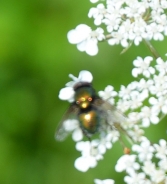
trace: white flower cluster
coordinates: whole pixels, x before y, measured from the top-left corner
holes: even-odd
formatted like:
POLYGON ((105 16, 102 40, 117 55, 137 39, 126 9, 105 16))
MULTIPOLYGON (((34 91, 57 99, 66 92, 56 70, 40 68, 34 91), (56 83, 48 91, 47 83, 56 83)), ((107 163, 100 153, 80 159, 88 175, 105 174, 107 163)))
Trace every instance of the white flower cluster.
POLYGON ((161 183, 166 184, 167 182, 167 178, 166 174, 167 170, 167 143, 165 140, 161 139, 159 142, 159 144, 155 144, 151 145, 149 141, 145 138, 144 138, 141 143, 140 145, 134 145, 132 146, 132 150, 138 154, 124 155, 118 160, 116 165, 115 168, 117 172, 119 172, 126 171, 127 175, 127 176, 124 177, 124 181, 128 184, 157 184, 161 183), (158 160, 157 164, 153 163, 153 159, 158 159, 158 160))
POLYGON ((116 142, 118 140, 119 136, 119 132, 115 130, 109 130, 108 133, 103 132, 100 132, 100 136, 99 139, 92 140, 91 142, 89 141, 80 141, 76 143, 76 149, 81 152, 81 157, 77 158, 74 165, 79 170, 83 172, 86 172, 89 168, 93 168, 96 167, 98 161, 102 159, 103 159, 103 155, 106 151, 107 149, 111 149, 112 147, 112 143, 116 142))
MULTIPOLYGON (((68 32, 68 38, 69 42, 73 44, 77 44, 78 50, 83 51, 90 55, 96 55, 98 52, 98 45, 97 47, 98 42, 107 38, 109 45, 113 45, 120 44, 124 47, 128 47, 132 42, 137 46, 143 39, 152 40, 150 39, 159 40, 163 40, 165 35, 167 35, 167 17, 165 11, 167 8, 167 0, 105 0, 100 2, 97 6, 90 9, 88 15, 89 18, 93 18, 95 26, 105 26, 107 32, 105 35, 103 29, 99 27, 94 31, 88 26, 84 24, 81 24, 76 27, 77 28, 68 32)), ((98 2, 98 0, 91 0, 92 4, 98 2)))
POLYGON ((119 100, 117 104, 117 108, 122 109, 120 110, 124 112, 128 111, 129 113, 128 115, 131 120, 140 120, 141 122, 140 128, 141 127, 149 127, 150 123, 157 124, 159 121, 159 117, 162 115, 167 114, 167 70, 166 72, 167 61, 163 61, 160 57, 156 61, 155 67, 151 66, 151 62, 153 62, 153 58, 149 56, 148 56, 143 59, 141 57, 137 57, 137 58, 133 63, 135 67, 132 71, 132 75, 137 78, 140 74, 140 81, 134 81, 127 86, 128 87, 122 86, 118 95, 120 99, 119 100), (148 106, 144 105, 143 106, 143 102, 147 102, 148 106))
MULTIPOLYGON (((151 62, 153 61, 153 57, 147 57, 143 59, 139 57, 134 61, 134 66, 136 67, 132 70, 132 74, 135 78, 139 75, 144 75, 139 82, 135 81, 131 83, 126 87, 122 85, 119 93, 115 92, 113 86, 107 86, 104 91, 99 91, 99 96, 113 105, 114 103, 114 97, 119 97, 119 101, 115 104, 123 113, 127 112, 130 121, 121 122, 121 125, 132 138, 133 136, 133 141, 141 141, 144 133, 142 127, 149 127, 151 123, 156 124, 159 122, 161 114, 167 114, 167 90, 166 63, 160 58, 156 59, 157 64, 156 64, 155 68, 151 66, 151 62), (148 100, 149 106, 143 106, 143 102, 148 100)), ((98 160, 102 159, 104 154, 106 150, 111 148, 113 143, 118 140, 119 136, 119 132, 115 130, 108 129, 107 132, 101 131, 99 139, 94 142, 82 143, 77 150, 81 151, 81 157, 77 159, 75 165, 77 169, 82 171, 86 171, 90 168, 96 166, 98 160), (94 150, 93 155, 92 154, 92 149, 94 150), (86 164, 79 164, 83 162, 86 164)), ((92 83, 93 77, 91 73, 87 71, 81 71, 78 78, 74 77, 71 73, 69 76, 75 81, 67 82, 66 87, 60 90, 59 98, 63 100, 67 100, 70 102, 74 102, 74 96, 75 92, 73 88, 76 83, 80 82, 87 82, 92 83)), ((64 124, 64 130, 68 132, 72 132, 72 137, 74 141, 78 142, 79 145, 83 137, 83 134, 80 128, 79 123, 75 120, 67 120, 64 124)))
MULTIPOLYGON (((132 150, 138 153, 135 155, 125 155, 120 158, 116 166, 116 171, 122 172, 124 169, 129 175, 125 177, 125 181, 129 184, 142 183, 150 184, 152 183, 157 184, 162 181, 167 181, 165 174, 167 170, 167 155, 166 142, 162 139, 159 144, 150 145, 150 142, 143 136, 144 132, 143 128, 149 127, 151 123, 156 125, 167 112, 167 62, 159 58, 154 61, 152 57, 148 56, 143 59, 139 57, 133 61, 134 67, 132 71, 132 75, 137 78, 140 75, 140 81, 134 81, 126 86, 121 86, 120 91, 116 92, 112 86, 107 86, 104 91, 99 91, 99 96, 103 99, 116 106, 118 110, 128 115, 127 121, 121 121, 120 125, 125 134, 129 136, 133 142, 141 142, 140 146, 135 144, 132 148, 132 150), (152 161, 153 157, 160 159, 157 166, 152 161), (119 99, 115 103, 115 97, 119 99), (147 105, 143 105, 146 101, 147 105), (140 164, 144 162, 142 167, 140 164), (155 66, 153 68, 153 61, 155 66)), ((81 152, 81 156, 77 158, 74 165, 79 171, 85 172, 90 168, 96 167, 98 161, 102 159, 107 149, 111 149, 113 143, 119 139, 120 135, 119 129, 107 128, 99 132, 99 138, 91 141, 82 141, 83 133, 77 120, 66 120, 63 125, 63 130, 69 133, 72 133, 73 140, 76 141, 76 149, 81 152)), ((61 89, 59 94, 59 98, 70 102, 74 102, 74 93, 75 95, 74 86, 80 82, 86 82, 91 83, 93 79, 92 74, 88 71, 80 71, 78 78, 70 74, 69 76, 74 80, 67 83, 65 88, 61 89)), ((95 183, 113 183, 113 180, 100 180, 96 179, 95 183)))

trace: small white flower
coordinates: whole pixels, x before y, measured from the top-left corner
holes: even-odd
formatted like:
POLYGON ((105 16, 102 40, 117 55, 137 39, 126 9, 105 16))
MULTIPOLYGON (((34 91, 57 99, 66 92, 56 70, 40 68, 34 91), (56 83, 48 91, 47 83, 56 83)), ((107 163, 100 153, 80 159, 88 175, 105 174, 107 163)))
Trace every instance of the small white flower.
POLYGON ((144 172, 146 174, 150 176, 154 171, 155 173, 156 168, 154 163, 152 161, 148 160, 149 161, 144 161, 143 164, 142 169, 144 172))
POLYGON ((149 102, 152 106, 152 110, 158 113, 160 113, 162 110, 162 113, 166 114, 167 112, 167 99, 165 99, 162 97, 160 97, 157 99, 153 97, 152 96, 149 100, 149 102))
POLYGON ((139 143, 142 139, 144 134, 144 130, 139 128, 139 126, 138 125, 134 125, 132 130, 128 130, 128 133, 134 141, 139 141, 139 143))
POLYGON ((158 12, 162 12, 163 10, 161 5, 159 1, 157 0, 153 0, 155 1, 150 1, 150 8, 152 8, 152 9, 157 11, 158 12))
POLYGON ((77 127, 78 129, 79 123, 77 120, 73 119, 69 119, 69 120, 64 121, 63 126, 65 131, 71 132, 72 131, 76 129, 77 127))
POLYGON ((156 170, 152 173, 151 174, 151 180, 156 183, 159 183, 165 180, 165 171, 161 170, 156 170))
POLYGON ((102 21, 102 20, 108 13, 103 4, 101 3, 97 5, 97 8, 91 8, 89 11, 88 16, 89 18, 93 17, 95 19, 94 22, 95 25, 100 25, 102 21))
POLYGON ((89 168, 93 168, 96 167, 97 163, 97 161, 103 158, 103 157, 98 147, 98 141, 93 141, 91 142, 87 141, 83 142, 85 141, 79 141, 81 142, 77 142, 76 147, 77 150, 80 151, 82 156, 76 159, 75 164, 74 162, 74 166, 77 167, 75 168, 83 172, 86 172, 89 168))
POLYGON ((139 81, 138 86, 139 91, 146 92, 148 95, 148 92, 150 91, 150 87, 151 89, 152 87, 154 83, 155 82, 151 79, 147 80, 147 81, 143 78, 139 81))
POLYGON ((101 180, 99 179, 94 179, 95 184, 114 184, 116 182, 114 180, 110 179, 101 180))
POLYGON ((158 162, 158 164, 159 168, 165 171, 167 171, 167 157, 164 158, 158 162))
POLYGON ((100 140, 98 139, 94 139, 96 140, 92 140, 90 144, 91 144, 91 150, 90 154, 95 157, 97 161, 103 159, 103 155, 106 151, 107 145, 108 147, 108 149, 112 147, 112 144, 104 141, 100 139, 100 140), (108 145, 109 143, 109 147, 108 145))
POLYGON ((103 158, 99 155, 100 153, 98 149, 97 150, 99 143, 100 142, 93 140, 92 142, 88 141, 81 141, 76 143, 76 148, 79 152, 80 150, 83 157, 89 157, 91 156, 98 160, 103 158))
POLYGON ((148 25, 146 29, 147 29, 147 32, 150 40, 151 39, 153 38, 154 40, 158 40, 162 41, 164 38, 163 34, 160 32, 163 32, 164 29, 163 26, 159 25, 154 22, 152 23, 149 25, 148 25))
POLYGON ((167 94, 167 82, 163 83, 165 84, 161 84, 157 83, 153 86, 150 87, 150 93, 156 95, 157 98, 158 96, 158 98, 163 96, 167 94))
POLYGON ((107 0, 106 5, 107 3, 107 9, 111 16, 117 17, 115 18, 121 17, 121 7, 124 2, 121 0, 116 0, 118 1, 113 0, 115 1, 107 0))
POLYGON ((98 93, 101 98, 105 100, 109 100, 111 104, 114 104, 114 97, 117 96, 117 92, 115 90, 114 92, 114 87, 110 85, 108 85, 105 89, 104 91, 99 91, 98 93))
POLYGON ((156 60, 157 64, 156 67, 155 65, 156 69, 160 72, 158 73, 165 74, 167 71, 167 62, 165 62, 161 59, 163 58, 159 58, 156 60))
POLYGON ((94 168, 97 164, 97 162, 95 158, 91 156, 87 156, 89 157, 80 157, 76 159, 74 164, 75 168, 79 170, 80 171, 85 172, 90 168, 94 168))
POLYGON ((110 149, 112 145, 110 147, 111 141, 113 143, 117 141, 119 139, 120 135, 120 133, 116 130, 110 130, 107 134, 105 138, 108 143, 107 147, 106 145, 107 149, 110 149))
POLYGON ((149 127, 150 123, 152 122, 153 124, 157 124, 159 121, 158 112, 157 114, 154 110, 153 112, 152 109, 146 106, 145 106, 141 108, 140 117, 141 115, 142 125, 144 127, 149 127))
POLYGON ((129 100, 130 104, 130 109, 135 109, 141 106, 142 106, 143 98, 144 97, 146 96, 144 96, 137 91, 133 91, 132 93, 131 91, 130 98, 132 99, 129 100))
POLYGON ((132 112, 128 114, 128 117, 130 121, 133 122, 133 124, 131 123, 131 127, 134 126, 134 121, 135 122, 139 121, 140 120, 140 116, 139 112, 132 112))
POLYGON ((77 169, 83 172, 86 172, 89 168, 93 167, 92 168, 96 166, 97 164, 96 158, 94 157, 90 154, 90 149, 91 151, 89 144, 87 143, 83 144, 83 142, 78 142, 76 145, 76 149, 80 151, 82 151, 82 156, 76 159, 74 165, 76 168, 77 169))
POLYGON ((131 176, 125 176, 124 181, 128 184, 145 184, 146 183, 145 180, 145 174, 143 173, 130 172, 129 175, 131 176))
POLYGON ((58 132, 56 132, 55 138, 60 141, 63 141, 68 135, 68 134, 72 133, 72 137, 75 142, 76 140, 76 142, 81 140, 83 137, 83 133, 80 128, 80 126, 78 120, 74 119, 68 119, 64 121, 63 120, 61 127, 59 127, 58 132))
POLYGON ((119 92, 119 97, 121 97, 121 98, 126 100, 129 99, 130 99, 131 92, 136 88, 137 84, 136 82, 133 82, 131 83, 126 87, 122 85, 121 84, 121 88, 119 92))
POLYGON ((145 7, 144 6, 140 6, 142 5, 137 1, 133 1, 133 3, 130 3, 129 1, 128 6, 127 5, 124 9, 123 15, 124 14, 129 18, 136 18, 141 16, 145 11, 145 7))
POLYGON ((64 87, 66 88, 62 88, 59 93, 59 99, 64 100, 68 100, 69 102, 73 102, 74 101, 73 96, 74 98, 75 90, 74 92, 73 88, 69 87, 64 87))
POLYGON ((114 30, 118 30, 120 22, 121 22, 121 18, 118 18, 114 16, 110 15, 106 15, 106 18, 101 21, 107 26, 106 28, 109 33, 113 32, 114 30))
POLYGON ((123 21, 121 25, 119 26, 119 30, 124 36, 124 38, 129 39, 130 39, 132 30, 133 29, 133 25, 131 21, 129 20, 131 19, 126 19, 128 20, 123 21))
POLYGON ((161 73, 158 75, 154 75, 154 81, 155 85, 150 88, 150 92, 153 94, 154 94, 158 97, 165 96, 167 93, 167 77, 163 71, 162 73, 161 73))
POLYGON ((100 144, 98 145, 98 149, 99 149, 101 154, 104 154, 106 151, 107 146, 109 148, 113 147, 111 146, 113 145, 109 142, 103 141, 101 140, 100 144))
POLYGON ((140 145, 135 145, 135 143, 132 147, 132 150, 138 153, 138 157, 141 162, 143 162, 143 161, 152 159, 154 150, 155 150, 153 146, 151 146, 149 141, 146 139, 147 140, 143 140, 140 145))
POLYGON ((137 57, 136 61, 135 59, 133 63, 136 68, 135 67, 132 71, 132 75, 135 77, 136 77, 140 74, 141 74, 146 77, 149 78, 151 74, 154 74, 155 73, 155 69, 152 67, 150 67, 150 64, 153 59, 152 57, 148 56, 144 58, 144 61, 141 57, 137 57))
POLYGON ((94 31, 88 26, 84 24, 81 24, 77 26, 76 29, 69 31, 67 36, 70 43, 73 44, 77 44, 78 51, 79 50, 83 52, 84 51, 88 54, 92 56, 97 54, 98 52, 98 46, 97 48, 98 41, 102 41, 105 38, 103 32, 104 32, 102 28, 98 28, 94 31))
POLYGON ((129 101, 125 100, 122 100, 122 99, 118 101, 117 104, 117 109, 121 110, 121 112, 125 112, 130 108, 130 104, 129 101))
POLYGON ((66 85, 67 87, 61 89, 59 93, 59 98, 62 100, 66 100, 70 102, 73 102, 74 100, 74 93, 75 95, 74 86, 79 82, 86 82, 91 83, 93 79, 93 77, 91 73, 88 71, 84 70, 80 72, 78 78, 74 76, 71 74, 68 76, 74 80, 69 82, 66 85))
POLYGON ((167 9, 167 1, 165 0, 161 0, 160 4, 163 9, 167 9))
POLYGON ((158 144, 154 144, 154 146, 156 150, 157 154, 156 152, 156 157, 161 159, 166 158, 167 158, 167 142, 165 140, 161 139, 159 142, 159 146, 158 144))
POLYGON ((142 38, 146 38, 147 36, 145 28, 146 26, 146 22, 141 18, 137 18, 136 20, 135 18, 135 22, 131 25, 133 26, 129 33, 129 38, 130 40, 134 40, 134 44, 136 45, 140 45, 138 44, 144 39, 142 38))
POLYGON ((124 47, 128 47, 128 43, 127 38, 125 38, 121 31, 121 30, 116 31, 118 32, 112 32, 111 35, 111 39, 108 40, 108 44, 111 45, 116 45, 120 44, 124 47))
POLYGON ((82 140, 83 136, 83 133, 81 129, 80 130, 80 126, 78 120, 72 119, 67 119, 67 120, 63 122, 63 130, 66 132, 72 132, 72 136, 73 140, 77 142, 78 141, 82 140))
POLYGON ((84 136, 82 131, 79 125, 78 128, 75 129, 72 134, 72 139, 76 142, 77 142, 83 139, 84 136))
POLYGON ((125 155, 121 156, 117 162, 116 167, 115 165, 115 169, 118 173, 119 172, 125 171, 130 172, 134 170, 138 170, 140 167, 140 166, 136 161, 135 163, 136 157, 136 155, 125 155))
POLYGON ((162 85, 166 83, 167 81, 167 76, 162 73, 158 74, 160 75, 154 75, 154 83, 160 85, 162 85))

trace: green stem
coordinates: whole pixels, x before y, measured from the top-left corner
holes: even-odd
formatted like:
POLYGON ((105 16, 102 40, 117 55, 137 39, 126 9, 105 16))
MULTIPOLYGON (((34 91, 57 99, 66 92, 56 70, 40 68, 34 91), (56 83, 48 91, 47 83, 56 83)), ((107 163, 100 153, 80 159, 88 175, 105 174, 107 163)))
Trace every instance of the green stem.
POLYGON ((149 41, 150 40, 144 39, 144 42, 147 46, 155 58, 156 59, 160 57, 161 57, 159 53, 157 51, 149 41))

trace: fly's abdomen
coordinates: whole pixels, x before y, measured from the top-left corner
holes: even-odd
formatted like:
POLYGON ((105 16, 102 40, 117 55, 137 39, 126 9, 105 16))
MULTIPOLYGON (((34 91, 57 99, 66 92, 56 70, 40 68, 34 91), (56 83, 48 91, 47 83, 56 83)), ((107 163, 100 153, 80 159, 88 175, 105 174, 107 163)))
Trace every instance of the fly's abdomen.
POLYGON ((99 123, 100 119, 98 115, 98 114, 99 113, 94 110, 90 110, 86 112, 81 112, 79 115, 79 119, 81 126, 82 129, 87 131, 88 133, 93 134, 98 131, 99 123))

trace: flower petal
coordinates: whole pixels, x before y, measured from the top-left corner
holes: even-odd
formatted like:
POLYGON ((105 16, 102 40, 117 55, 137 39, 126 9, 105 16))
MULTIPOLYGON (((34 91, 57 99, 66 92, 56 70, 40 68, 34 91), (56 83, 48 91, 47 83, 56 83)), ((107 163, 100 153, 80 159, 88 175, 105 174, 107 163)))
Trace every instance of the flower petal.
POLYGON ((72 135, 73 140, 76 142, 77 142, 81 140, 82 140, 83 136, 82 130, 78 128, 79 129, 74 130, 74 131, 72 135))
POLYGON ((99 179, 94 179, 95 184, 114 184, 114 180, 110 179, 101 180, 99 179))
POLYGON ((59 93, 59 98, 62 100, 66 100, 73 101, 73 98, 75 93, 73 89, 74 88, 68 87, 64 87, 66 88, 62 88, 59 93))
POLYGON ((89 169, 89 165, 86 158, 82 157, 80 157, 76 159, 74 164, 75 168, 79 170, 80 171, 85 172, 89 169))
POLYGON ((67 36, 68 40, 71 44, 76 44, 81 42, 86 39, 91 31, 91 28, 88 26, 84 24, 81 24, 77 26, 76 29, 74 29, 68 32, 67 36))
POLYGON ((86 70, 82 70, 79 74, 79 78, 78 76, 79 80, 79 81, 83 82, 87 82, 91 83, 93 79, 93 78, 92 74, 88 71, 86 70))
POLYGON ((98 52, 97 40, 89 40, 87 43, 85 51, 87 51, 85 52, 91 56, 93 56, 97 54, 98 52))

